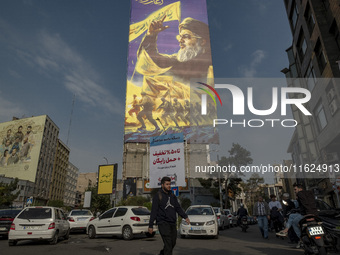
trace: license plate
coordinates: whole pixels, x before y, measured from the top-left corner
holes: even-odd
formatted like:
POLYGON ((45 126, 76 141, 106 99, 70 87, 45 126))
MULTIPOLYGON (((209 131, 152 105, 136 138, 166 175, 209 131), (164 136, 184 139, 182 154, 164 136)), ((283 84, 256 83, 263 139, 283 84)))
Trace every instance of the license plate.
POLYGON ((309 227, 308 229, 309 233, 311 236, 320 235, 324 234, 324 232, 321 226, 316 226, 318 227, 309 227))
POLYGON ((4 231, 8 229, 5 227, 0 227, 0 231, 4 231))
POLYGON ((78 218, 77 221, 84 221, 88 218, 78 218))
POLYGON ((202 230, 202 227, 197 227, 193 226, 195 227, 191 227, 191 230, 202 230))
POLYGON ((41 227, 37 226, 24 226, 23 229, 26 230, 37 230, 41 227))

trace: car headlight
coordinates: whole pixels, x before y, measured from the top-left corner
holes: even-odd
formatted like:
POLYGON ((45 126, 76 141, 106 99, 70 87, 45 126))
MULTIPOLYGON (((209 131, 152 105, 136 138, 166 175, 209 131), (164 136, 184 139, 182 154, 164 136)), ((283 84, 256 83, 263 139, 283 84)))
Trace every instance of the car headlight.
POLYGON ((182 224, 185 225, 189 225, 184 218, 183 220, 182 218, 182 224))
POLYGON ((211 225, 215 224, 215 221, 213 220, 206 222, 206 225, 211 225))

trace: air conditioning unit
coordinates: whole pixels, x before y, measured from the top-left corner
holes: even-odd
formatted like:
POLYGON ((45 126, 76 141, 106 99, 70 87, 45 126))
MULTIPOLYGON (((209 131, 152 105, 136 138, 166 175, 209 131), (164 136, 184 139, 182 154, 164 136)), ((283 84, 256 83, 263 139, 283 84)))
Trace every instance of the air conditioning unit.
POLYGON ((333 100, 329 105, 330 110, 332 117, 338 109, 338 107, 337 100, 333 100))
POLYGON ((338 163, 339 159, 338 154, 335 152, 331 153, 327 153, 326 156, 327 162, 335 162, 337 161, 338 163))
POLYGON ((335 96, 335 92, 334 88, 332 88, 327 92, 327 96, 328 102, 331 102, 335 96))

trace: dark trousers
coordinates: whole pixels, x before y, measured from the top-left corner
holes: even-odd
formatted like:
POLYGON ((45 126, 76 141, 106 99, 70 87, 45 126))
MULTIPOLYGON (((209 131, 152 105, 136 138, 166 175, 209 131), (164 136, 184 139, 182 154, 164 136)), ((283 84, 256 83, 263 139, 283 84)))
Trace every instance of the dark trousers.
POLYGON ((173 248, 175 247, 176 243, 177 236, 177 232, 176 225, 174 225, 167 223, 163 222, 163 223, 158 224, 158 229, 163 240, 164 246, 160 253, 162 255, 172 255, 173 248))

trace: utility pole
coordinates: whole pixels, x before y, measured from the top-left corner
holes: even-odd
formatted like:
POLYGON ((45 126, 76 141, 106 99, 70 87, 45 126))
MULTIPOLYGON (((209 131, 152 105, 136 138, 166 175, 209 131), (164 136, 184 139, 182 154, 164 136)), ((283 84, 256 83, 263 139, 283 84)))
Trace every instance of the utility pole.
MULTIPOLYGON (((219 192, 220 204, 220 208, 223 209, 223 205, 222 194, 222 190, 221 183, 220 172, 218 172, 218 178, 219 192)), ((217 162, 219 165, 219 155, 217 155, 217 162)))
POLYGON ((68 146, 70 132, 72 120, 74 107, 75 99, 75 93, 73 96, 72 105, 70 119, 68 130, 68 132, 66 144, 68 146))

